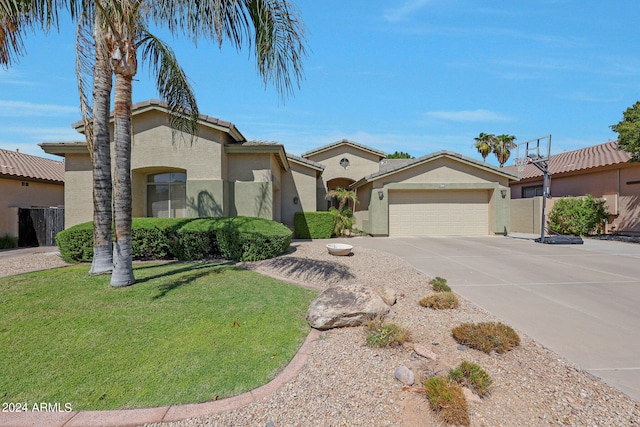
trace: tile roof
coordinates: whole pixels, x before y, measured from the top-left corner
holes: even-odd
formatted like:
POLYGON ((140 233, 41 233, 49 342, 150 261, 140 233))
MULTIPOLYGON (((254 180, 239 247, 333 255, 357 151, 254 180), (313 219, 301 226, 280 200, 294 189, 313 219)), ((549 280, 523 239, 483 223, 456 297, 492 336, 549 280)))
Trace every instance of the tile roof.
MULTIPOLYGON (((609 142, 551 156, 548 163, 548 170, 551 175, 574 172, 626 163, 630 160, 631 155, 625 151, 619 150, 617 141, 609 141, 609 142)), ((540 178, 544 174, 534 165, 528 164, 522 172, 518 172, 516 166, 510 166, 506 167, 510 172, 520 176, 522 180, 540 178)))
POLYGON ((0 149, 0 176, 7 176, 28 179, 64 183, 65 164, 61 161, 56 161, 44 158, 8 150, 0 149))
POLYGON ((412 159, 395 159, 401 161, 388 163, 384 165, 382 163, 392 159, 386 159, 381 163, 380 170, 361 179, 351 185, 352 188, 357 188, 365 183, 384 176, 394 174, 400 171, 405 170, 440 157, 447 157, 457 159, 482 169, 485 169, 504 176, 511 180, 517 181, 518 177, 513 171, 505 170, 508 168, 499 168, 476 160, 451 151, 443 150, 412 159))
MULTIPOLYGON (((229 133, 233 136, 236 141, 246 141, 246 139, 233 123, 203 114, 199 114, 198 119, 212 126, 217 126, 228 129, 229 133)), ((133 115, 146 110, 155 108, 167 111, 169 106, 166 102, 156 99, 150 99, 136 103, 131 106, 131 110, 133 115)), ((72 124, 73 127, 80 132, 83 132, 84 128, 84 122, 81 120, 72 124)), ((111 119, 113 119, 113 112, 111 112, 111 119)))
POLYGON ((291 154, 287 153, 287 156, 289 160, 297 162, 308 166, 316 169, 322 171, 325 169, 325 166, 320 163, 301 157, 291 154))

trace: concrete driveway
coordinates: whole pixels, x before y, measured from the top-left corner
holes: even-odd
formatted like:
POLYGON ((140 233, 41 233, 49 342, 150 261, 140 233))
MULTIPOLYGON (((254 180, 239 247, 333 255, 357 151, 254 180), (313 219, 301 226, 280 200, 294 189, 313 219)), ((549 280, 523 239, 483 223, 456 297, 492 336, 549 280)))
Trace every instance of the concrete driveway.
POLYGON ((640 245, 620 242, 585 240, 584 245, 554 245, 542 244, 526 239, 487 236, 483 237, 444 237, 364 238, 342 239, 345 243, 391 253, 404 259, 430 277, 440 276, 445 278, 454 291, 559 354, 632 397, 640 402, 640 245))

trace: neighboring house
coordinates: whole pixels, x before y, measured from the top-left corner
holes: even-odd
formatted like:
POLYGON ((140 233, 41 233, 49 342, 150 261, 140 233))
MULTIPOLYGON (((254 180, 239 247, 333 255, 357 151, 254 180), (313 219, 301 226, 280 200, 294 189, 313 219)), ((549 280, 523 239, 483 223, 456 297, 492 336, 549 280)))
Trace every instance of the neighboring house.
MULTIPOLYGON (((281 222, 292 227, 295 212, 327 210, 333 201, 326 194, 340 187, 356 190, 360 202, 354 208, 358 228, 373 235, 439 234, 502 234, 509 230, 509 184, 518 177, 505 171, 450 152, 441 152, 415 159, 387 160, 384 152, 347 140, 342 140, 308 151, 300 157, 287 154, 282 144, 260 141, 247 141, 235 125, 204 115, 200 116, 198 135, 194 139, 171 130, 168 124, 166 104, 152 99, 132 106, 133 121, 132 168, 133 217, 259 216, 281 222)), ((41 143, 42 148, 48 153, 64 156, 66 169, 66 225, 70 226, 92 220, 92 168, 85 141, 61 143, 41 143)), ((82 122, 73 126, 82 133, 82 122)))
MULTIPOLYGON (((606 200, 606 206, 611 215, 607 228, 607 232, 640 233, 640 163, 629 162, 630 154, 624 151, 619 150, 617 140, 602 144, 551 156, 547 166, 551 176, 550 187, 551 199, 547 200, 547 213, 551 211, 554 199, 569 196, 582 196, 589 194, 606 200)), ((525 232, 540 233, 541 219, 541 199, 543 188, 543 173, 533 165, 527 165, 522 173, 518 173, 514 166, 504 168, 521 176, 521 181, 511 183, 512 204, 511 211, 512 230, 516 232, 525 232)))
POLYGON ((64 162, 56 161, 22 153, 0 149, 0 236, 7 234, 14 237, 19 237, 19 224, 18 209, 23 208, 42 208, 57 207, 64 204, 64 175, 65 167, 64 162))

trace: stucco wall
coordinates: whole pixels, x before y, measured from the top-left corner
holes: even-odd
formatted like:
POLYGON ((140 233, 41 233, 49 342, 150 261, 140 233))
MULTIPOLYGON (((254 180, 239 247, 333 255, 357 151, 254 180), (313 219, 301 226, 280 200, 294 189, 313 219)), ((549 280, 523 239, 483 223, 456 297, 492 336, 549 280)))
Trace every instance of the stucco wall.
POLYGON ((43 183, 25 180, 21 180, 0 178, 0 236, 7 234, 14 237, 18 237, 18 221, 17 208, 48 207, 57 207, 64 204, 64 184, 43 183), (23 182, 27 184, 23 186, 23 182))
MULTIPOLYGON (((551 211, 554 199, 567 196, 581 196, 590 194, 597 198, 608 198, 609 211, 618 214, 611 217, 606 230, 611 231, 640 233, 640 164, 626 164, 621 167, 607 169, 572 175, 556 175, 551 177, 551 194, 553 198, 547 200, 547 212, 551 211)), ((522 197, 522 188, 538 185, 542 185, 542 179, 536 181, 512 184, 513 199, 518 199, 522 197)), ((539 213, 537 218, 526 218, 525 222, 539 223, 539 213)), ((540 233, 540 225, 537 226, 536 234, 540 233)), ((521 226, 517 225, 513 231, 518 231, 521 226)), ((512 219, 516 218, 512 213, 512 219)))
POLYGON ((290 161, 290 172, 282 174, 281 183, 281 190, 282 222, 288 226, 293 226, 294 216, 296 212, 313 212, 317 210, 317 201, 316 192, 317 176, 318 172, 314 169, 292 161, 290 161), (297 203, 294 202, 294 198, 297 198, 297 203))
POLYGON ((488 229, 491 234, 502 234, 509 231, 511 222, 510 213, 508 178, 502 176, 487 170, 452 159, 444 157, 427 162, 397 173, 379 178, 362 186, 358 190, 358 197, 361 201, 356 210, 356 218, 363 231, 375 235, 388 235, 389 207, 389 190, 437 190, 441 191, 456 190, 489 190, 489 220, 488 229), (383 191, 383 199, 379 198, 378 194, 379 190, 383 191), (506 190, 505 198, 502 197, 501 190, 506 190))
POLYGON ((93 198, 92 189, 93 177, 91 160, 88 153, 84 154, 66 154, 65 159, 65 228, 81 223, 93 220, 93 198))
POLYGON ((272 181, 271 160, 271 154, 267 153, 245 154, 227 153, 228 164, 229 216, 255 216, 269 219, 273 219, 274 189, 272 181))
POLYGON ((310 160, 320 163, 325 166, 322 176, 325 187, 329 181, 339 178, 345 178, 347 182, 353 182, 373 173, 378 172, 379 168, 379 156, 346 144, 337 146, 328 150, 308 156, 310 160), (349 161, 349 165, 346 169, 340 165, 340 160, 346 157, 349 161))

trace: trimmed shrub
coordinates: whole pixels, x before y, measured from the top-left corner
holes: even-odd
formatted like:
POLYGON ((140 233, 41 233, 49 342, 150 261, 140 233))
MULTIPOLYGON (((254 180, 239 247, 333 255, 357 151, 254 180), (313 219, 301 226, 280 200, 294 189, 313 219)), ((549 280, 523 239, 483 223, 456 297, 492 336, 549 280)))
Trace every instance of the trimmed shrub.
POLYGON ((451 292, 438 292, 438 293, 422 298, 419 302, 421 306, 436 309, 453 309, 459 307, 459 301, 455 294, 451 292))
MULTIPOLYGON (((219 257, 240 261, 255 261, 275 257, 287 251, 291 242, 291 231, 285 226, 270 220, 250 217, 237 217, 235 218, 203 218, 181 219, 157 218, 134 218, 132 225, 132 251, 134 259, 158 259, 177 258, 183 260, 198 260, 210 257, 219 257)), ((62 258, 69 262, 90 262, 93 256, 93 223, 89 222, 69 228, 58 233, 57 240, 62 258)))
POLYGON ((62 259, 69 263, 80 262, 91 262, 93 255, 93 222, 86 222, 58 232, 56 236, 56 240, 59 250, 62 259))
POLYGON ((0 249, 7 249, 16 248, 18 245, 18 238, 10 235, 9 234, 5 234, 5 235, 0 236, 0 249))
POLYGON ((331 237, 335 228, 336 222, 336 217, 330 212, 296 212, 294 216, 294 221, 295 237, 301 239, 322 239, 331 237))
POLYGON ((549 215, 548 225, 551 230, 559 234, 583 236, 603 231, 609 215, 604 206, 605 201, 595 199, 592 195, 588 194, 584 197, 567 197, 556 200, 549 215))
POLYGON ((475 363, 466 361, 462 361, 456 368, 449 370, 448 377, 460 385, 465 386, 474 391, 477 395, 482 397, 489 394, 489 388, 492 383, 492 379, 491 378, 482 367, 475 363))
POLYGON ((519 345, 520 339, 517 333, 509 326, 499 322, 482 322, 477 324, 467 323, 462 324, 452 330, 453 337, 460 343, 481 351, 488 353, 495 351, 501 354, 514 348, 519 345))
POLYGON ((424 384, 427 397, 431 408, 448 424, 462 425, 466 426, 470 425, 467 403, 461 387, 447 378, 439 377, 429 377, 424 384))

